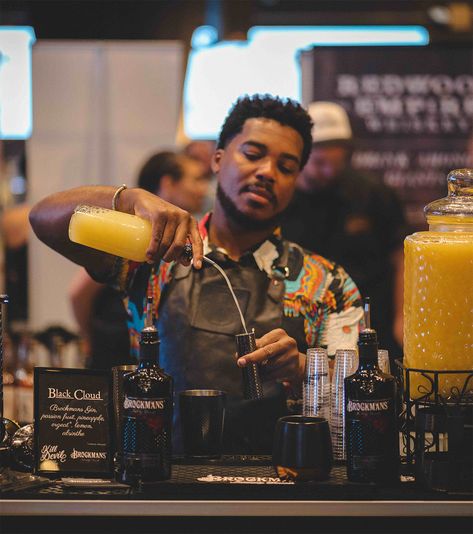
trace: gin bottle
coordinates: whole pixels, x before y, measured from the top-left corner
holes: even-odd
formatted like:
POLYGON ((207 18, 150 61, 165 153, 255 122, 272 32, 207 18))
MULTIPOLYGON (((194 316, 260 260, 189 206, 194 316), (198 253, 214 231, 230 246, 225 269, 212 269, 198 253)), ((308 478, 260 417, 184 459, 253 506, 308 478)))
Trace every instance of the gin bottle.
POLYGON ((151 307, 153 299, 148 299, 148 304, 146 325, 141 333, 139 362, 136 370, 124 376, 123 389, 124 394, 122 436, 123 455, 122 460, 122 481, 133 485, 157 482, 171 477, 171 445, 173 380, 159 365, 159 341, 157 329, 153 326, 151 307))
POLYGON ((358 344, 359 350, 359 367, 354 374, 345 378, 345 405, 347 472, 348 480, 355 482, 372 482, 382 484, 395 483, 399 478, 399 438, 396 421, 396 383, 393 376, 381 372, 378 366, 378 345, 376 331, 367 329, 360 333, 358 344))

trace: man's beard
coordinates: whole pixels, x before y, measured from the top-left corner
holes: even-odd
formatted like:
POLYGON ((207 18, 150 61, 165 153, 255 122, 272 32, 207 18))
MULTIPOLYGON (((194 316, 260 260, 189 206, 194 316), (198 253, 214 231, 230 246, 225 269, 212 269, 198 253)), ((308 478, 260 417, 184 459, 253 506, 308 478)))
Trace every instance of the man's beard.
POLYGON ((233 201, 224 191, 219 182, 217 185, 216 196, 226 215, 231 221, 242 229, 247 230, 252 230, 256 231, 263 230, 270 230, 276 227, 280 222, 282 213, 279 213, 269 219, 261 220, 247 215, 238 209, 236 205, 233 201))

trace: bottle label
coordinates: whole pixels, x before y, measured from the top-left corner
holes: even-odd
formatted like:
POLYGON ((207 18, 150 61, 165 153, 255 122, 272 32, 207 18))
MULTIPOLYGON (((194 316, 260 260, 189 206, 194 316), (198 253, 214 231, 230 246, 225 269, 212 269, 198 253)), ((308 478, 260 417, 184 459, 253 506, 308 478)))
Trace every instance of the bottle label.
POLYGON ((392 470, 391 464, 396 456, 396 428, 394 404, 393 399, 378 399, 374 400, 348 400, 346 406, 347 459, 349 470, 358 472, 368 479, 373 480, 382 476, 382 472, 392 470))
POLYGON ((159 455, 170 454, 171 440, 171 419, 172 405, 170 400, 161 398, 137 398, 125 396, 123 405, 124 409, 123 416, 123 452, 134 454, 155 454, 159 455))
POLYGON ((366 401, 349 400, 347 404, 347 411, 350 412, 362 412, 360 413, 369 412, 384 412, 389 410, 390 399, 382 399, 384 400, 366 401))
POLYGON ((137 399, 133 398, 125 397, 124 404, 124 409, 133 409, 151 411, 164 410, 165 404, 165 399, 137 399))

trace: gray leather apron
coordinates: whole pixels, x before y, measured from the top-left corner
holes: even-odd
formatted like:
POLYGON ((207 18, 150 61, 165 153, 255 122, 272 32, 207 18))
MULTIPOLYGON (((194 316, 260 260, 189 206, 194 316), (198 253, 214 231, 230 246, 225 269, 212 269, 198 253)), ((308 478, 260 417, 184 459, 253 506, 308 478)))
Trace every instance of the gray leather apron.
MULTIPOLYGON (((244 331, 236 307, 225 282, 219 272, 206 263, 199 271, 179 265, 175 267, 172 280, 161 296, 158 325, 161 342, 161 365, 174 379, 175 398, 173 452, 181 453, 180 422, 178 400, 180 391, 194 388, 219 389, 227 392, 227 404, 224 435, 224 451, 228 453, 251 454, 271 454, 274 427, 276 420, 287 413, 286 396, 281 383, 264 382, 264 400, 246 401, 242 396, 242 371, 236 366, 235 351, 235 335, 244 331)), ((248 329, 254 328, 257 338, 278 327, 283 327, 298 343, 300 352, 306 350, 302 318, 287 320, 283 317, 284 277, 277 274, 288 272, 287 265, 290 254, 287 242, 283 242, 283 250, 275 266, 276 277, 271 278, 257 267, 251 254, 246 254, 238 264, 216 250, 208 255, 224 269, 231 282, 245 318, 248 329)), ((288 276, 296 279, 301 266, 288 276)))

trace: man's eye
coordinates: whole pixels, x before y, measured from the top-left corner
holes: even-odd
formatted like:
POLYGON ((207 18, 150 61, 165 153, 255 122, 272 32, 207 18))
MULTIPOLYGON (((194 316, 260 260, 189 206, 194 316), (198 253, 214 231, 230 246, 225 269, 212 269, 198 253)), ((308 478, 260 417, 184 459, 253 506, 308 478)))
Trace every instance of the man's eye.
POLYGON ((246 158, 250 160, 251 161, 255 161, 260 158, 260 154, 259 153, 255 153, 247 152, 245 154, 246 158))
POLYGON ((287 174, 295 174, 297 171, 295 167, 291 165, 288 165, 280 164, 279 167, 282 173, 287 174))

